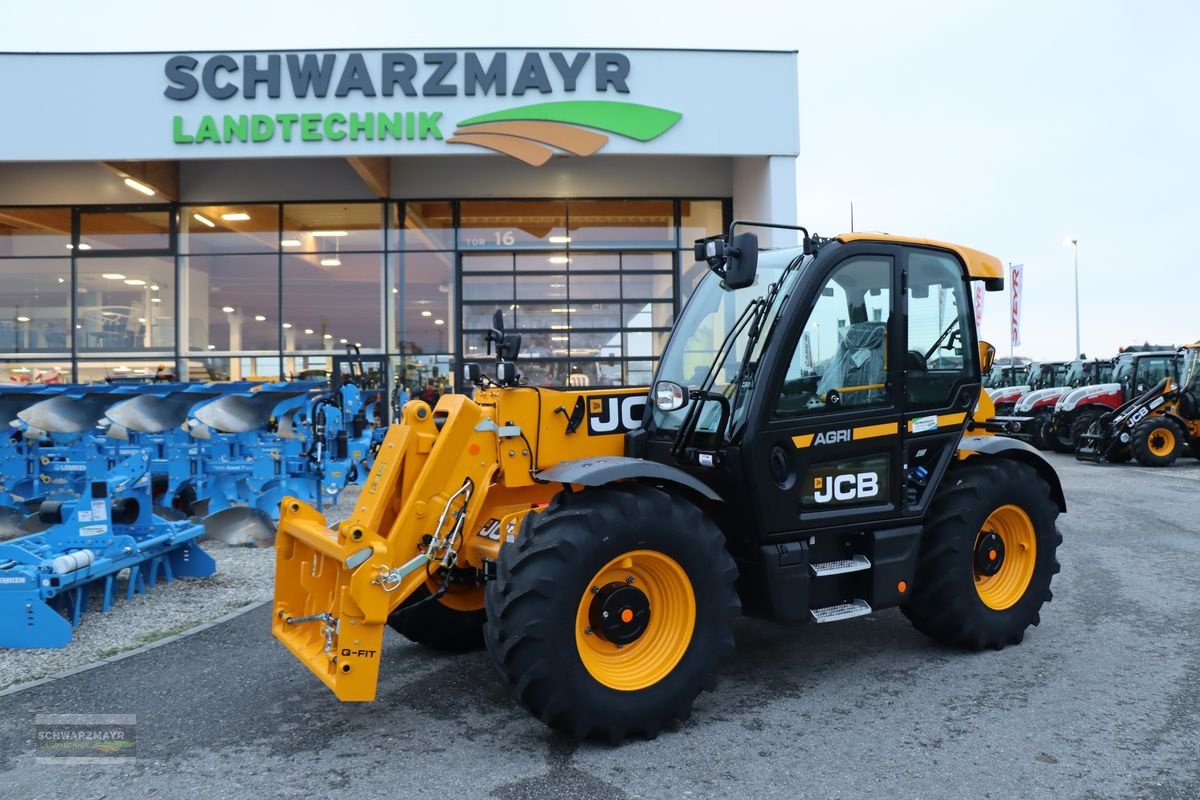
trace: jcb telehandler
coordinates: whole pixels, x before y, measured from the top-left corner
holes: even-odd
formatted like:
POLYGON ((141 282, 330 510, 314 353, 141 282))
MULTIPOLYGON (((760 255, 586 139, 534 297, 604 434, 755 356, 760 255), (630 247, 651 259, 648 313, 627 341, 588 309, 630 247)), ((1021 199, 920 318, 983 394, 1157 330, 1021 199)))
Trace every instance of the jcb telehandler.
POLYGON ((959 245, 879 234, 851 234, 829 239, 786 225, 803 235, 803 247, 759 252, 757 236, 735 221, 726 235, 698 241, 695 252, 709 267, 672 331, 651 389, 551 390, 522 385, 517 368, 520 334, 505 331, 499 312, 487 339, 499 347, 495 366, 463 365, 475 393, 407 403, 386 436, 353 513, 332 531, 320 513, 298 501, 285 499, 278 537, 273 633, 342 700, 374 700, 385 626, 438 649, 464 649, 483 643, 512 697, 545 723, 578 737, 651 736, 688 715, 699 691, 715 688, 719 662, 733 647, 733 622, 742 611, 787 622, 834 623, 898 605, 918 630, 941 642, 973 650, 1017 644, 1051 595, 1064 493, 1053 469, 1036 449, 988 430, 993 406, 979 388, 995 349, 975 339, 970 281, 1001 290, 1003 267, 995 257, 959 245))
POLYGON ((1170 466, 1186 446, 1194 457, 1200 458, 1200 342, 1180 348, 1182 364, 1178 381, 1171 375, 1164 377, 1153 387, 1111 412, 1100 416, 1088 432, 1081 437, 1077 457, 1081 460, 1124 462, 1132 457, 1145 466, 1170 466))

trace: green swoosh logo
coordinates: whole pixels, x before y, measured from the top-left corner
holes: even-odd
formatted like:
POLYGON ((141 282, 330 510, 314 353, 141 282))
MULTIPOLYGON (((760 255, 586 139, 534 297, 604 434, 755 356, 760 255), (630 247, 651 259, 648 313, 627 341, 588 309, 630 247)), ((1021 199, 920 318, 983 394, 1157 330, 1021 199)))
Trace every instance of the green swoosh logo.
POLYGON ((638 104, 614 101, 559 101, 518 107, 472 117, 459 123, 460 127, 492 122, 515 121, 539 121, 567 123, 614 133, 641 141, 649 141, 661 135, 681 119, 683 114, 661 108, 638 104))

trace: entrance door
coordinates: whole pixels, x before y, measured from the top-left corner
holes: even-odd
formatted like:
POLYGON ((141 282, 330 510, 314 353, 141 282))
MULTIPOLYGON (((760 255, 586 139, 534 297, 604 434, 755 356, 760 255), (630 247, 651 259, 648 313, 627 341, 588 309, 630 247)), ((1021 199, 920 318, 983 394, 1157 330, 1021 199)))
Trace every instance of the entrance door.
POLYGON ((784 533, 892 515, 902 501, 900 475, 900 347, 904 332, 897 327, 899 263, 903 251, 893 246, 867 244, 847 248, 847 255, 827 270, 802 327, 790 332, 791 358, 782 362, 784 374, 766 383, 777 387, 768 404, 769 420, 756 437, 753 459, 767 461, 755 471, 769 477, 761 482, 762 516, 768 533, 784 533))

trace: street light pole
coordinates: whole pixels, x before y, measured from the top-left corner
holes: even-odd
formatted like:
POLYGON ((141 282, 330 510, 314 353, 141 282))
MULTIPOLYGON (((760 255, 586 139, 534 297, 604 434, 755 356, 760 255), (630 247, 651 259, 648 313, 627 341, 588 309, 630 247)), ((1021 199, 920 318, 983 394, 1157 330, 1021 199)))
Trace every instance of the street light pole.
POLYGON ((1079 284, 1078 261, 1078 239, 1069 237, 1066 241, 1070 243, 1073 248, 1074 262, 1074 280, 1076 343, 1074 358, 1081 358, 1081 352, 1079 302, 1079 284))

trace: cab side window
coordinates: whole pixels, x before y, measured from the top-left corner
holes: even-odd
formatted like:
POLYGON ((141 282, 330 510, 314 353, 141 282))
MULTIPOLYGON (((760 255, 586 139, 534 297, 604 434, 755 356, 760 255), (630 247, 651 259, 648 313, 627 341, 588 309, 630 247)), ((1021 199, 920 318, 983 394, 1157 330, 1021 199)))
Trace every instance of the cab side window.
POLYGON ((776 402, 776 416, 794 416, 821 413, 843 409, 885 405, 891 402, 887 351, 893 294, 891 257, 862 256, 851 258, 837 266, 823 286, 796 346, 776 402))
POLYGON ((909 406, 918 408, 944 406, 953 401, 957 383, 979 379, 975 362, 966 352, 968 326, 973 324, 971 305, 967 295, 963 266, 951 255, 922 251, 913 251, 908 258, 908 328, 907 351, 904 355, 909 406))

